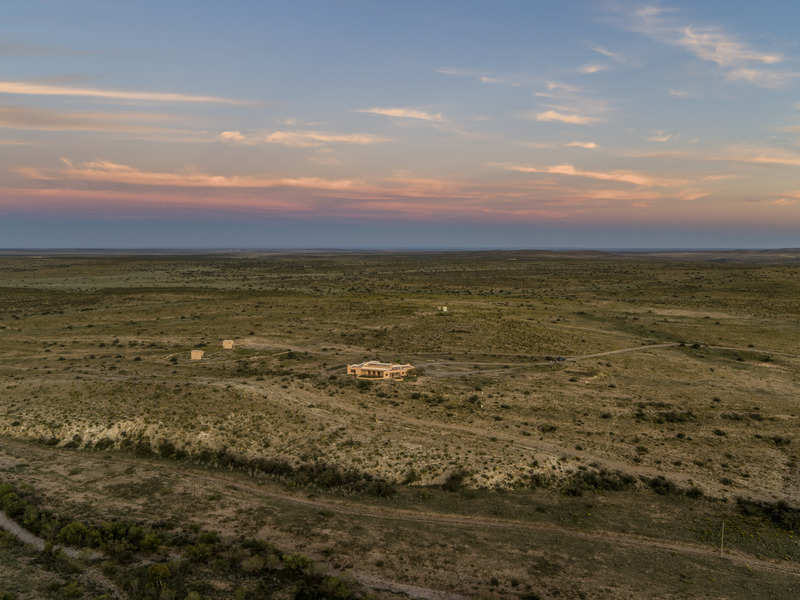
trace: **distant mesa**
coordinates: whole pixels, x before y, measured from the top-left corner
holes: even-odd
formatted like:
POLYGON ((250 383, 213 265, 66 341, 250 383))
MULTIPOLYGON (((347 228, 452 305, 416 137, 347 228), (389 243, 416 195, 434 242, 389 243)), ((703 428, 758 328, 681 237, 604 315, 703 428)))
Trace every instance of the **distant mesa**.
POLYGON ((347 369, 347 374, 358 377, 401 380, 408 376, 414 371, 414 367, 409 364, 385 363, 377 361, 370 361, 357 364, 348 364, 347 369))

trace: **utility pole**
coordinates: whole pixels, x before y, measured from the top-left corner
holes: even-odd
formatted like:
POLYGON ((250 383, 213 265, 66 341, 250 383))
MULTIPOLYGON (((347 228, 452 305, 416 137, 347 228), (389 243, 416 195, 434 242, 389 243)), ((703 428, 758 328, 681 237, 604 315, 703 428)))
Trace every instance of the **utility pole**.
POLYGON ((725 555, 724 554, 724 537, 725 523, 723 520, 722 525, 721 531, 720 552, 721 556, 725 555))

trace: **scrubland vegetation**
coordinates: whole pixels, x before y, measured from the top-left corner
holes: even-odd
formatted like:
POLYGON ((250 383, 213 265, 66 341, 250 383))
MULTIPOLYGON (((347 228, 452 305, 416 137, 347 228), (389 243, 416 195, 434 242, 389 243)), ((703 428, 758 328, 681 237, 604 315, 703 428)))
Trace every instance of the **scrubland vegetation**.
POLYGON ((753 589, 790 599, 800 593, 798 387, 800 353, 800 258, 788 252, 618 256, 598 253, 483 252, 479 253, 148 255, 22 255, 0 257, 0 436, 0 492, 5 512, 48 541, 103 550, 103 559, 68 560, 19 548, 7 535, 0 550, 14 557, 17 570, 37 577, 0 579, 13 597, 96 597, 110 592, 84 575, 98 570, 130 598, 335 597, 324 585, 352 595, 422 594, 432 598, 753 597, 753 589), (373 359, 413 363, 419 375, 400 382, 356 379, 345 374, 346 364, 373 359), (140 532, 120 556, 106 534, 116 523, 140 532), (199 537, 215 535, 211 561, 194 560, 199 537), (203 361, 188 360, 191 349, 205 349, 203 361), (222 339, 235 339, 234 350, 222 350, 222 339))

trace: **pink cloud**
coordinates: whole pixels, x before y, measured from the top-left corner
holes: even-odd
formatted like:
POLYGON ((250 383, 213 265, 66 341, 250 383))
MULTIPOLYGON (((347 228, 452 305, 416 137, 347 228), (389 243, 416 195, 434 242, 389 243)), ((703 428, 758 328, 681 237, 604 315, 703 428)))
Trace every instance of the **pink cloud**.
POLYGON ((228 98, 176 93, 148 92, 108 90, 93 88, 84 88, 15 81, 0 81, 0 93, 5 94, 37 96, 49 96, 82 97, 129 102, 137 102, 144 101, 151 102, 228 104, 235 105, 243 105, 252 103, 228 98))
POLYGON ((333 190, 346 190, 354 187, 354 181, 345 179, 333 180, 316 177, 289 178, 285 177, 231 176, 213 175, 195 171, 180 173, 148 172, 139 170, 129 166, 102 160, 83 163, 76 166, 66 159, 62 159, 66 168, 53 172, 28 168, 18 169, 22 174, 35 179, 50 179, 61 178, 122 184, 179 187, 251 188, 294 187, 333 190))
POLYGON ((539 113, 535 116, 535 120, 544 122, 551 121, 556 121, 571 124, 589 125, 603 121, 600 118, 580 115, 576 114, 567 114, 555 111, 556 110, 549 110, 544 112, 539 113))
POLYGON ((238 131, 224 131, 217 136, 217 140, 229 143, 246 145, 277 144, 298 148, 319 147, 334 144, 366 145, 387 142, 387 138, 371 134, 357 133, 347 134, 313 131, 277 131, 264 135, 247 136, 238 131))
POLYGON ((434 113, 414 108, 386 107, 388 108, 373 108, 360 110, 355 112, 369 113, 397 118, 413 119, 426 121, 441 122, 445 121, 441 113, 434 113))
POLYGON ((570 164, 564 164, 541 168, 506 164, 502 166, 507 170, 528 173, 538 173, 553 174, 586 178, 607 181, 616 181, 641 186, 651 186, 664 187, 685 184, 684 180, 656 177, 627 170, 615 170, 602 172, 596 171, 580 171, 570 164))

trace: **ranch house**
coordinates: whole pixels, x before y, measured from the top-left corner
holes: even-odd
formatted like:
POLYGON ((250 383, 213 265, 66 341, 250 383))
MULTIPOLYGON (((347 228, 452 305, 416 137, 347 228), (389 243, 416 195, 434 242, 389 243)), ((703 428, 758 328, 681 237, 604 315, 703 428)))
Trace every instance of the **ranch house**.
POLYGON ((365 377, 387 379, 402 379, 410 374, 415 368, 409 364, 384 363, 376 361, 369 361, 358 364, 348 364, 347 369, 347 374, 359 377, 365 377))

